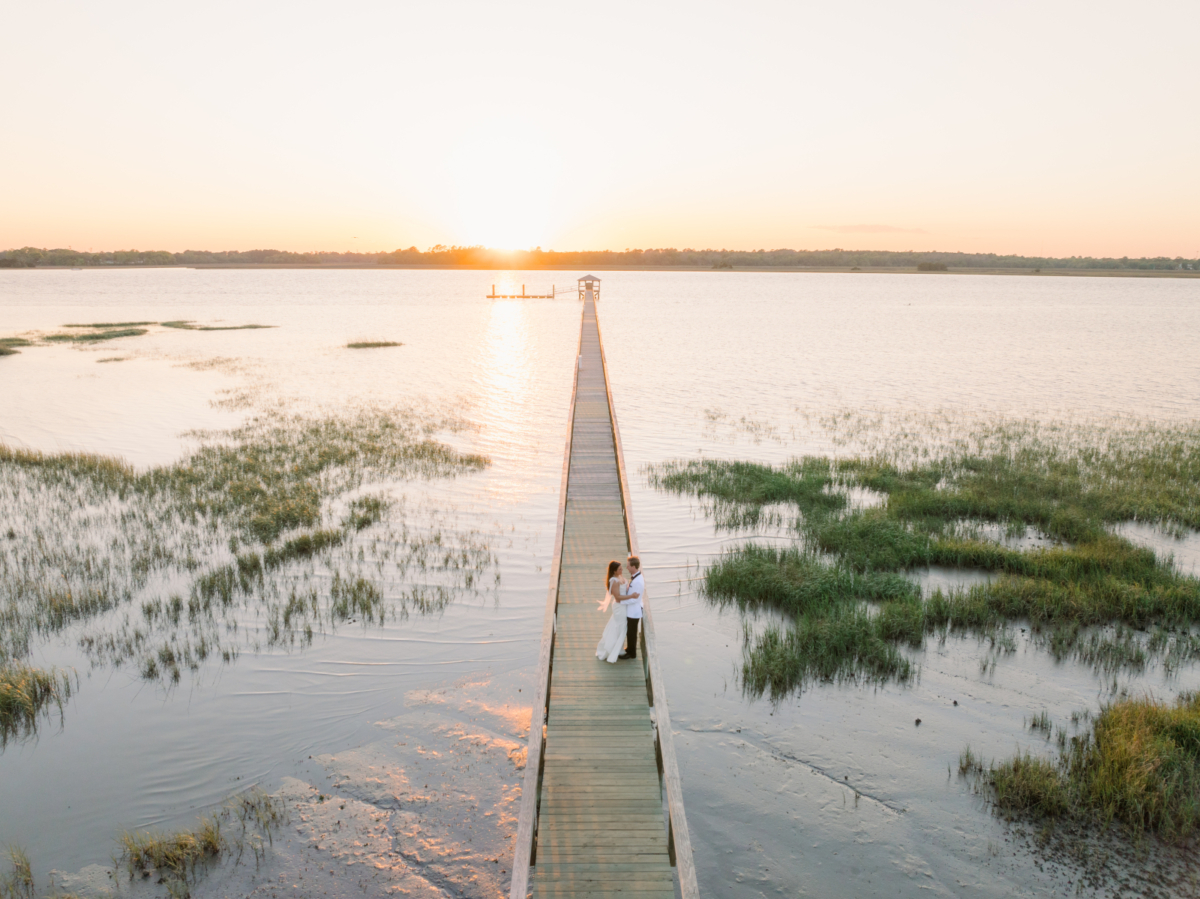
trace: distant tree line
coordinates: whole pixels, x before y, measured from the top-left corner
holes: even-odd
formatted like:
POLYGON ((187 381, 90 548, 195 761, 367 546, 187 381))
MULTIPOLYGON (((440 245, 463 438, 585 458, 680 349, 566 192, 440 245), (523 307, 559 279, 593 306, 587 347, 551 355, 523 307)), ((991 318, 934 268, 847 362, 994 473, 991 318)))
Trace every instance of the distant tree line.
POLYGON ((71 266, 138 265, 157 266, 219 264, 318 264, 331 263, 372 264, 380 257, 381 253, 350 253, 320 252, 300 253, 270 249, 243 251, 222 251, 218 252, 189 250, 181 252, 125 250, 92 253, 67 249, 44 249, 26 247, 0 252, 0 267, 19 268, 42 266, 71 266))
POLYGON ((977 269, 1168 270, 1200 270, 1200 259, 1158 257, 1148 258, 1047 257, 930 251, 800 250, 783 249, 747 251, 704 249, 630 249, 619 251, 494 250, 480 246, 435 246, 423 251, 413 247, 384 253, 294 252, 268 249, 218 252, 189 250, 182 252, 124 250, 94 253, 63 249, 42 249, 30 247, 0 251, 0 267, 141 265, 145 266, 271 264, 293 265, 374 264, 446 266, 451 265, 485 268, 534 269, 550 266, 591 267, 653 267, 686 266, 720 269, 786 266, 844 268, 918 268, 925 271, 977 269))

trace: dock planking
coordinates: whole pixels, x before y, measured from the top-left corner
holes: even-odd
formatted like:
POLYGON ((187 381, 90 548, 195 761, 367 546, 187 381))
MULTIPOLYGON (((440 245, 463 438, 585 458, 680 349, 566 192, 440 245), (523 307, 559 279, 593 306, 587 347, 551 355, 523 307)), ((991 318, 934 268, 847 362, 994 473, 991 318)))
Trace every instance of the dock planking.
POLYGON ((590 297, 584 301, 577 371, 569 425, 555 555, 540 664, 538 705, 545 725, 532 731, 513 873, 511 899, 604 899, 633 896, 639 899, 699 899, 661 682, 657 672, 652 624, 647 606, 637 660, 609 664, 596 658, 595 649, 608 617, 596 609, 605 591, 606 564, 636 551, 636 538, 628 508, 628 491, 594 303, 590 297))

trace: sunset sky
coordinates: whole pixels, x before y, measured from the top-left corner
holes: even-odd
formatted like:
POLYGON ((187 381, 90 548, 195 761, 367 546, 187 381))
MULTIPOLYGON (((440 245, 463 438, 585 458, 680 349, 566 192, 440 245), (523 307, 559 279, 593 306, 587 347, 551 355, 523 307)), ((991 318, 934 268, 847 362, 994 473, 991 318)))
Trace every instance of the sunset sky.
POLYGON ((566 249, 653 247, 941 249, 1046 255, 1200 255, 1200 3, 910 2, 651 3, 349 2, 48 2, 5 6, 0 77, 6 86, 0 149, 0 247, 383 250, 440 243, 566 249))

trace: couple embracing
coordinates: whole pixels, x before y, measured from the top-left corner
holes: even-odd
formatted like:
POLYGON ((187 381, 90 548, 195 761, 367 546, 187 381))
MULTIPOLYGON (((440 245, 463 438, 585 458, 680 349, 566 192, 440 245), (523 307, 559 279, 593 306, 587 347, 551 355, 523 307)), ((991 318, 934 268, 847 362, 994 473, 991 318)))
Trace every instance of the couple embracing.
POLYGON ((596 650, 597 658, 613 664, 619 659, 636 659, 638 628, 643 612, 642 600, 645 592, 644 580, 640 571, 640 561, 635 555, 628 558, 629 580, 622 579, 622 564, 616 560, 609 563, 606 578, 607 593, 600 607, 602 613, 611 606, 612 612, 596 650), (621 652, 623 644, 627 647, 625 652, 621 652))

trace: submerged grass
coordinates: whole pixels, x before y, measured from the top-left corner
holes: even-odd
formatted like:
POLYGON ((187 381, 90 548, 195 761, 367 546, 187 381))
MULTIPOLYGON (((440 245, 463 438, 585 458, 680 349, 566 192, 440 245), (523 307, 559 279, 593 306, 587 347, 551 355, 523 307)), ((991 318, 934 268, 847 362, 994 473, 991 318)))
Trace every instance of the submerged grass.
POLYGON ((346 345, 347 348, 354 349, 381 348, 402 346, 402 343, 393 341, 360 341, 358 342, 351 342, 346 345))
POLYGON ((228 801, 218 814, 201 818, 196 828, 172 833, 144 832, 125 832, 118 838, 121 849, 119 860, 125 864, 131 881, 138 877, 148 878, 157 872, 172 896, 187 897, 203 868, 230 851, 237 851, 235 864, 240 862, 246 849, 251 849, 257 865, 264 858, 264 840, 273 845, 273 831, 286 822, 286 811, 282 802, 256 788, 228 801), (222 821, 238 826, 238 832, 230 840, 222 832, 222 821))
POLYGON ((9 846, 7 853, 9 858, 10 872, 0 882, 0 899, 32 899, 35 895, 35 883, 32 872, 31 862, 26 852, 19 847, 9 846))
POLYGON ((19 739, 35 733, 39 719, 43 717, 49 718, 56 708, 61 722, 65 704, 71 697, 73 689, 70 673, 54 669, 48 671, 19 663, 0 664, 0 750, 12 739, 19 739))
POLYGON ((0 356, 5 356, 18 354, 19 351, 8 346, 0 344, 0 356))
POLYGON ((156 322, 150 321, 133 321, 131 322, 84 323, 70 323, 63 325, 63 327, 72 328, 112 329, 139 327, 157 324, 156 322))
POLYGON ((122 329, 97 331, 74 334, 56 334, 48 335, 44 339, 49 342, 95 342, 125 337, 140 336, 149 332, 144 328, 120 328, 122 329))
MULTIPOLYGON (((155 875, 171 897, 183 899, 192 895, 192 888, 206 869, 223 858, 232 856, 232 864, 239 865, 248 849, 253 856, 257 868, 265 858, 267 846, 272 845, 274 832, 289 821, 285 803, 257 787, 226 800, 218 812, 200 818, 193 829, 174 832, 126 831, 117 836, 119 849, 113 864, 124 864, 131 882, 137 879, 148 881, 155 875)), ((0 880, 0 899, 34 899, 37 891, 30 858, 24 850, 15 846, 8 849, 10 872, 0 880)), ((63 899, 73 899, 74 895, 55 890, 51 873, 51 895, 63 899)))
POLYGON ((1193 836, 1200 825, 1200 695, 1190 693, 1169 704, 1149 698, 1127 698, 1108 705, 1092 721, 1092 731, 1060 742, 1065 748, 1056 759, 1039 758, 1027 752, 986 768, 966 749, 959 773, 980 775, 993 790, 997 812, 1012 816, 1058 818, 1089 818, 1105 824, 1118 821, 1134 833, 1150 832, 1171 842, 1181 842, 1193 836))
POLYGON ((793 507, 799 544, 785 550, 748 543, 708 566, 704 591, 715 602, 774 609, 794 618, 789 634, 776 629, 749 638, 742 680, 751 693, 781 696, 814 679, 906 679, 912 670, 879 645, 920 647, 926 634, 956 630, 995 635, 1014 620, 1027 620, 1056 658, 1076 657, 1103 670, 1140 669, 1153 657, 1170 669, 1200 656, 1200 640, 1188 630, 1200 621, 1200 583, 1109 530, 1115 523, 1142 519, 1178 529, 1200 528, 1200 430, 1182 430, 1067 447, 1018 435, 1007 443, 993 441, 988 455, 958 450, 941 458, 900 461, 880 455, 839 460, 807 457, 777 467, 751 462, 700 460, 670 462, 648 469, 649 482, 659 489, 699 497, 720 528, 735 530, 760 525, 768 505, 793 507), (922 599, 901 572, 920 566, 970 568, 993 573, 991 582, 922 599), (972 522, 998 525, 1007 533, 1043 535, 1050 546, 1014 546, 984 538, 972 522), (879 507, 853 508, 848 497, 852 489, 871 491, 883 499, 879 507))
POLYGON ((164 327, 184 330, 207 331, 217 331, 263 329, 274 328, 278 326, 258 324, 253 324, 222 326, 205 326, 197 325, 190 320, 173 320, 159 323, 164 327))
MULTIPOLYGON (((77 453, 46 454, 0 446, 0 501, 6 510, 7 533, 0 533, 0 665, 22 664, 34 641, 73 628, 79 646, 95 664, 129 665, 145 678, 171 684, 210 660, 233 661, 242 651, 308 645, 316 635, 351 620, 377 624, 392 616, 438 611, 456 596, 486 589, 484 574, 496 564, 485 538, 447 526, 438 513, 409 525, 405 502, 380 493, 357 493, 365 484, 451 477, 485 468, 488 459, 455 451, 432 437, 443 422, 406 413, 367 412, 317 419, 263 414, 235 431, 198 435, 203 445, 177 464, 140 471, 113 458, 77 453)), ((22 728, 39 719, 24 716, 22 728)))
POLYGON ((220 832, 220 824, 216 818, 206 818, 194 831, 181 831, 173 834, 126 832, 120 837, 121 859, 126 863, 131 881, 136 876, 148 877, 156 871, 169 883, 173 894, 189 895, 188 879, 194 879, 199 865, 216 859, 227 846, 220 832))

